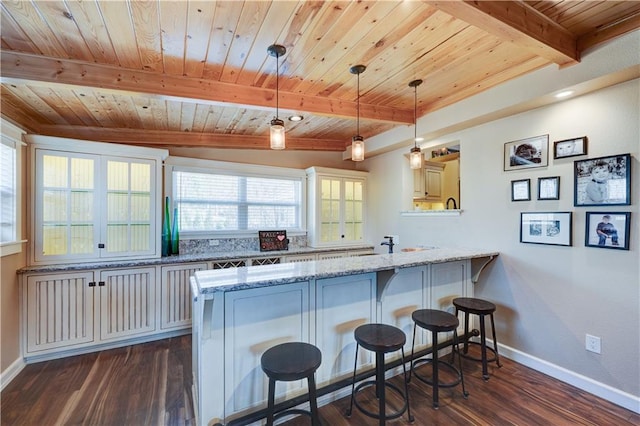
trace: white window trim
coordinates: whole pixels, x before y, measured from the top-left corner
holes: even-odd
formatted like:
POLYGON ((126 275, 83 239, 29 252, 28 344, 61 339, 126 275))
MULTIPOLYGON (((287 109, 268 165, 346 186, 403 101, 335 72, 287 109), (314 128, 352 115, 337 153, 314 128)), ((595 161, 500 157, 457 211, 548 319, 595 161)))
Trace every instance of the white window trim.
POLYGON ((22 181, 23 173, 23 147, 27 146, 22 140, 22 136, 25 132, 21 129, 5 120, 1 118, 1 130, 2 138, 6 138, 15 145, 16 153, 16 201, 16 241, 0 243, 0 257, 21 253, 23 250, 23 245, 28 241, 21 239, 23 232, 23 213, 22 209, 23 205, 23 194, 24 182, 22 181))
MULTIPOLYGON (((306 171, 302 169, 297 169, 273 166, 267 166, 239 163, 226 162, 215 160, 208 160, 169 156, 164 163, 164 191, 165 197, 173 192, 173 171, 182 171, 263 177, 288 178, 301 178, 301 209, 300 228, 287 230, 289 236, 306 235, 307 219, 307 196, 306 171)), ((180 232, 181 239, 241 238, 257 236, 256 230, 240 230, 238 231, 213 231, 205 233, 201 232, 180 232)))

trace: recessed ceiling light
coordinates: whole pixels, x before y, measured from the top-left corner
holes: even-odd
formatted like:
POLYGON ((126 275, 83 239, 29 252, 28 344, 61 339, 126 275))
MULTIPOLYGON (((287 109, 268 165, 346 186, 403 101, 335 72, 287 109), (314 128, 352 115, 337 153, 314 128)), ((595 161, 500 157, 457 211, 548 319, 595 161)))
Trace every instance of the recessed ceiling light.
POLYGON ((566 90, 568 91, 563 91, 556 94, 555 97, 558 98, 562 98, 567 97, 574 93, 572 90, 566 90))
POLYGON ((302 121, 304 117, 301 115, 294 115, 289 117, 288 116, 289 121, 297 122, 302 121))

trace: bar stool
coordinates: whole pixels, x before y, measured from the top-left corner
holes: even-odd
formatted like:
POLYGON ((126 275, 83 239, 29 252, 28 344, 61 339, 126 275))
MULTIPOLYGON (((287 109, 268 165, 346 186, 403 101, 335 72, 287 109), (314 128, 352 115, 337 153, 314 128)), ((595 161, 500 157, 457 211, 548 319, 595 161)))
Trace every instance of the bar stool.
POLYGON ((421 381, 432 386, 433 400, 433 407, 438 409, 439 403, 439 387, 453 387, 461 383, 464 398, 468 398, 468 393, 465 388, 461 362, 461 358, 458 356, 458 368, 456 368, 453 363, 454 352, 452 348, 451 363, 438 359, 438 333, 443 332, 453 332, 453 343, 454 347, 458 346, 457 328, 459 324, 458 318, 452 314, 444 311, 427 309, 420 309, 412 312, 412 317, 414 324, 412 350, 412 360, 414 356, 416 333, 417 326, 430 331, 431 331, 432 341, 432 358, 424 358, 413 361, 409 375, 409 382, 412 373, 421 381), (446 383, 439 382, 439 365, 446 367, 455 374, 456 379, 446 383), (416 370, 417 366, 428 363, 432 363, 432 378, 429 379, 419 374, 416 370))
POLYGON ((302 342, 289 342, 277 345, 265 351, 261 358, 261 365, 262 369, 269 379, 268 402, 267 426, 273 425, 274 419, 286 414, 302 414, 310 416, 313 426, 321 425, 318 413, 316 387, 314 374, 321 364, 321 351, 313 345, 302 342), (294 381, 307 378, 310 410, 290 409, 275 413, 275 387, 276 381, 294 381))
POLYGON ((414 421, 410 411, 408 387, 406 379, 407 375, 405 364, 404 345, 406 341, 405 333, 397 327, 385 324, 365 324, 358 327, 354 332, 354 336, 357 343, 352 384, 352 390, 350 406, 346 413, 347 418, 351 416, 354 403, 361 412, 368 416, 379 420, 379 425, 384 425, 387 420, 399 418, 407 410, 410 423, 414 421), (364 381, 355 387, 358 350, 360 346, 376 354, 376 373, 375 380, 364 381), (404 392, 394 384, 385 380, 385 354, 396 351, 401 349, 404 378, 404 392), (375 386, 376 394, 378 401, 378 413, 374 413, 361 406, 356 397, 360 391, 371 386, 375 386), (385 391, 387 387, 397 393, 403 400, 404 404, 398 411, 388 414, 386 412, 386 404, 385 391))
POLYGON ((477 298, 465 298, 461 297, 453 300, 453 304, 456 309, 456 317, 459 311, 464 312, 464 328, 465 336, 468 336, 469 328, 469 314, 475 314, 479 316, 480 328, 480 342, 470 342, 466 338, 464 342, 462 356, 474 360, 482 362, 482 374, 485 381, 489 379, 487 363, 495 361, 498 367, 501 367, 498 351, 493 312, 494 313, 496 309, 496 305, 488 301, 477 298), (486 314, 490 316, 492 330, 493 344, 493 348, 486 346, 485 318, 486 314), (476 344, 480 346, 481 350, 481 358, 474 357, 468 354, 468 344, 476 344), (487 359, 487 349, 493 352, 493 356, 487 359))

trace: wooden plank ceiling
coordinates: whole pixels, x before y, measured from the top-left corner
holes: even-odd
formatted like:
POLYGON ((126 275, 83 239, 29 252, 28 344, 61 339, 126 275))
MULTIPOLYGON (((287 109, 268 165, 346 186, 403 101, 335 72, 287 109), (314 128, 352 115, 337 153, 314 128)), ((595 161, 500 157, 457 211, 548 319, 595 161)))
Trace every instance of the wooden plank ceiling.
POLYGON ((1 110, 4 117, 37 134, 152 146, 203 146, 217 148, 268 149, 268 128, 276 107, 276 59, 267 54, 267 47, 274 43, 285 45, 287 52, 279 61, 279 115, 287 124, 287 149, 343 151, 356 131, 357 77, 348 71, 355 64, 365 64, 367 69, 360 77, 360 132, 366 139, 397 126, 411 125, 414 121, 412 80, 420 78, 426 82, 418 88, 418 117, 550 64, 572 66, 586 49, 640 27, 640 2, 618 1, 255 1, 107 1, 85 0, 45 1, 1 1, 1 110), (303 114, 305 120, 295 123, 285 119, 294 114, 303 114))

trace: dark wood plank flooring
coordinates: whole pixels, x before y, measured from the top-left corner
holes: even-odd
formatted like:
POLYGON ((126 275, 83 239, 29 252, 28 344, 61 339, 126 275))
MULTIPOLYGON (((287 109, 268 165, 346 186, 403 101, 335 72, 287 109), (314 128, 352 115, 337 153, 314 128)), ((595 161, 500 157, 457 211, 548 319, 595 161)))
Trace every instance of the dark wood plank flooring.
MULTIPOLYGON (((28 365, 0 394, 1 425, 22 425, 195 425, 191 396, 191 339, 188 335, 155 342, 28 365)), ((479 362, 463 360, 468 399, 463 398, 460 387, 440 390, 440 409, 432 409, 432 395, 430 387, 415 379, 410 384, 411 409, 415 417, 414 425, 640 425, 640 416, 576 388, 503 358, 503 368, 490 367, 491 380, 483 382, 479 362)), ((365 416, 355 409, 350 419, 343 416, 350 400, 346 397, 319 409, 325 426, 356 425, 376 425, 377 421, 365 416)), ((309 425, 307 417, 300 417, 287 422, 288 426, 309 425)), ((391 425, 408 424, 406 415, 387 423, 391 425)), ((400 404, 392 394, 389 404, 400 404)), ((400 377, 393 379, 400 386, 400 377)))

